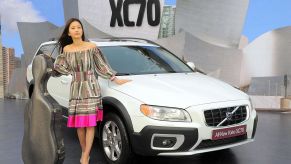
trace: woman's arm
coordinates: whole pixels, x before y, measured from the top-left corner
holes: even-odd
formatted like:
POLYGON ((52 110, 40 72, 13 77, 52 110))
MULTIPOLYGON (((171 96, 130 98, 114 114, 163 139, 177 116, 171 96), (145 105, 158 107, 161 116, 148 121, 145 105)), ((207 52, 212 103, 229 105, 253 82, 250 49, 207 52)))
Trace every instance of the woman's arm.
POLYGON ((67 75, 71 74, 71 71, 68 63, 64 54, 63 53, 57 56, 55 61, 54 64, 54 70, 60 73, 60 74, 67 75))

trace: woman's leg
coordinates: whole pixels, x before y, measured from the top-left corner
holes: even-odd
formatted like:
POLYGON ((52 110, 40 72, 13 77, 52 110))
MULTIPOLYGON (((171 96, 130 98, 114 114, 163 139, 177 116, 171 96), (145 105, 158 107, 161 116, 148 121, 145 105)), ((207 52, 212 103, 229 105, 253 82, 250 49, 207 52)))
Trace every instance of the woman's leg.
POLYGON ((86 133, 85 128, 77 128, 77 132, 80 144, 82 150, 82 154, 81 159, 82 160, 83 153, 85 152, 86 144, 86 133))
POLYGON ((95 131, 95 127, 87 127, 86 130, 86 145, 85 150, 83 154, 83 159, 84 163, 88 163, 89 162, 88 160, 90 153, 94 138, 95 131))

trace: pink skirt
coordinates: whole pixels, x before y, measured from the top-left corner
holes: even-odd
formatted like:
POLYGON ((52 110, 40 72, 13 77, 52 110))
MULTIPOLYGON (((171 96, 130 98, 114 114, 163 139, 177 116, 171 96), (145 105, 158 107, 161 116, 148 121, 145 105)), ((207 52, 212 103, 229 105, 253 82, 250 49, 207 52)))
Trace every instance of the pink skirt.
POLYGON ((69 115, 67 123, 67 127, 73 127, 77 128, 88 127, 96 126, 98 121, 103 121, 103 109, 98 109, 98 107, 96 107, 96 112, 95 114, 79 115, 75 115, 73 116, 69 115))

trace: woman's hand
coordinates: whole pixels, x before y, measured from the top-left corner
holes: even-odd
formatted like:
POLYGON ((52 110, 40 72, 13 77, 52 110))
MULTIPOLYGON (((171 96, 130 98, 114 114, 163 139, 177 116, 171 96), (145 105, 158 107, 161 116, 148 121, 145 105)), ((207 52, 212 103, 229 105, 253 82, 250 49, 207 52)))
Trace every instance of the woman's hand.
POLYGON ((116 77, 115 77, 113 81, 117 84, 120 85, 121 85, 128 82, 133 81, 129 79, 120 79, 116 77))

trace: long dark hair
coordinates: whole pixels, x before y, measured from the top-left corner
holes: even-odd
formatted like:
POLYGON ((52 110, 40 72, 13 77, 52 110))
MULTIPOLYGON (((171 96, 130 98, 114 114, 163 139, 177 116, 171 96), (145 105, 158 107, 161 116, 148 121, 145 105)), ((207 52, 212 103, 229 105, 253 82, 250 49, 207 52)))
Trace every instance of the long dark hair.
POLYGON ((81 24, 82 29, 83 33, 82 36, 82 40, 85 41, 85 37, 84 30, 83 26, 80 20, 76 18, 73 18, 69 19, 66 23, 65 27, 59 39, 58 40, 59 48, 59 52, 62 53, 65 46, 73 43, 73 41, 71 37, 71 36, 68 35, 69 31, 69 27, 72 22, 77 21, 81 24))

